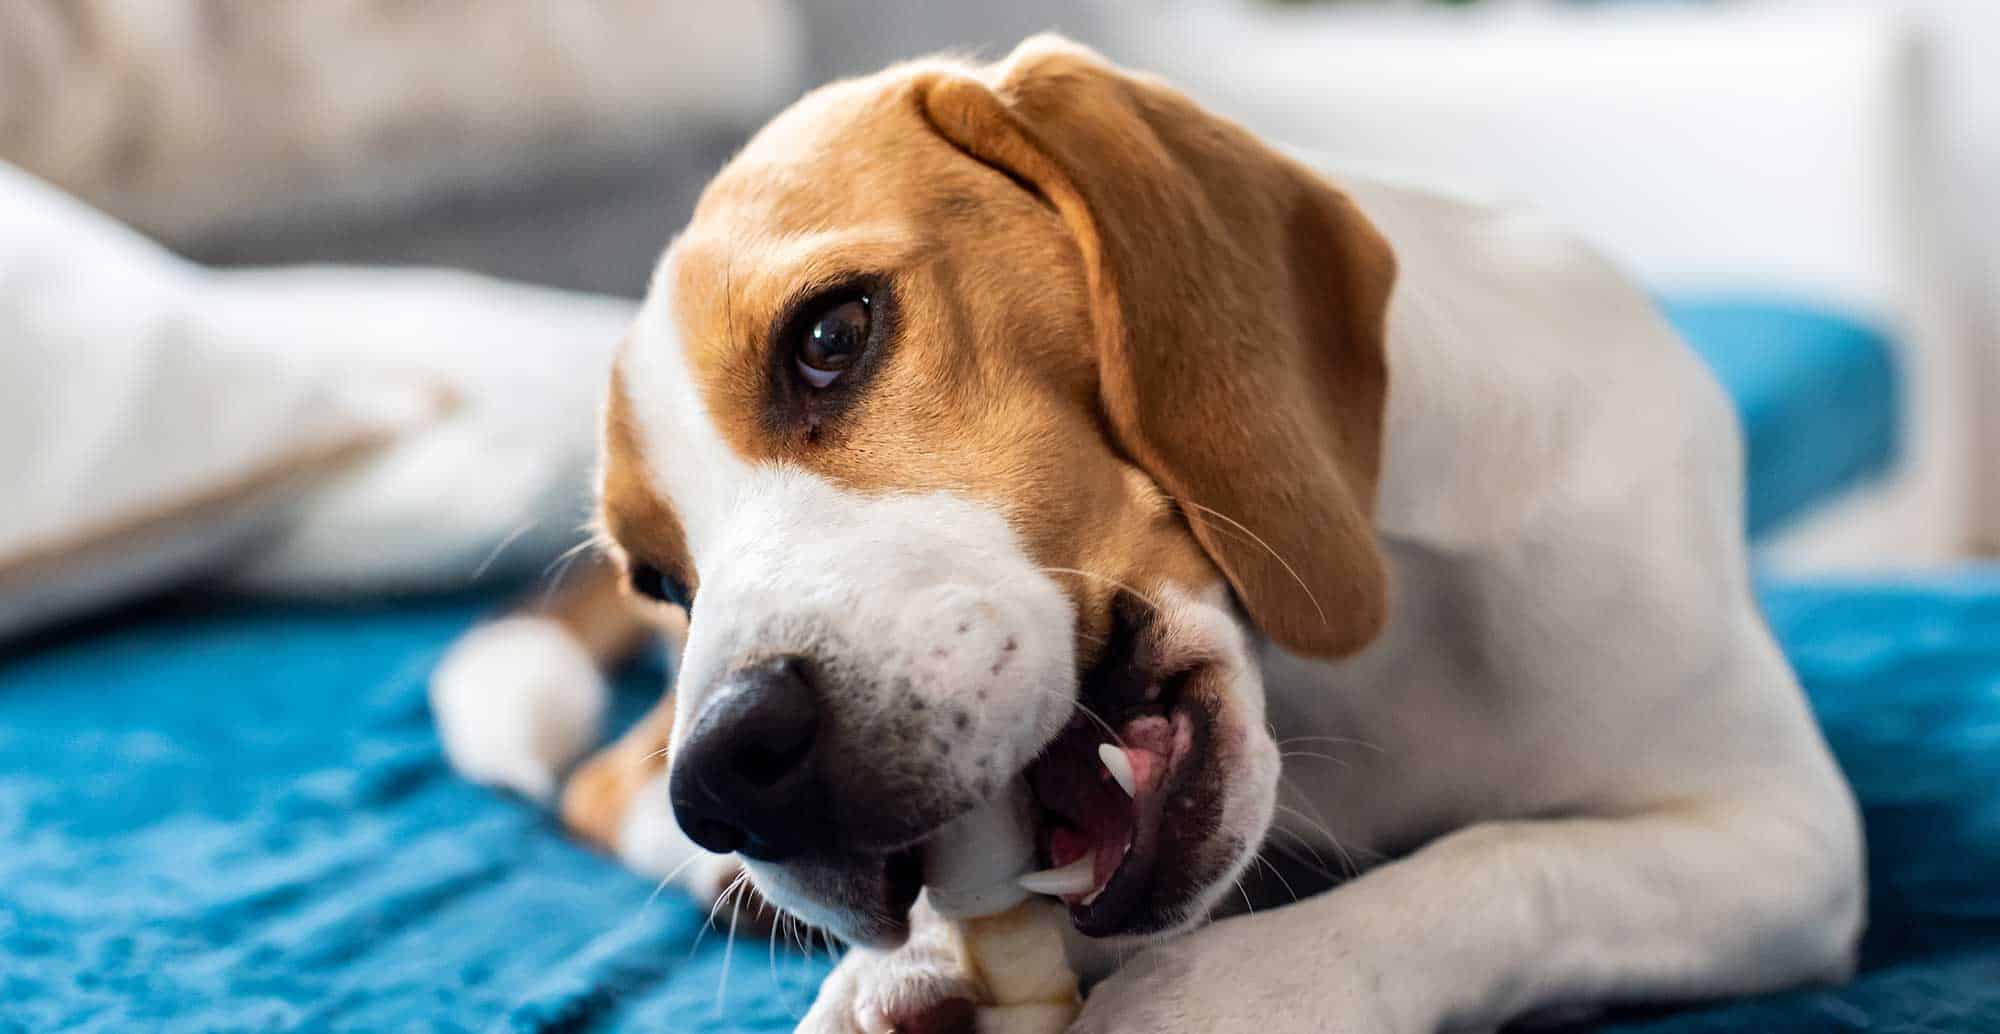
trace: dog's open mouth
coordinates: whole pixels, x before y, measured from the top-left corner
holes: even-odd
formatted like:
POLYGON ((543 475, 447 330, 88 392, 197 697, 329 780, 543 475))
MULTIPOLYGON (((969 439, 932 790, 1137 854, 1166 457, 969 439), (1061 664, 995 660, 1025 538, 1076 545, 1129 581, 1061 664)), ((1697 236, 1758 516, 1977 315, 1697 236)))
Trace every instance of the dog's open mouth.
POLYGON ((1204 714, 1181 694, 1185 677, 1131 687, 1134 692, 1091 692, 1061 734, 1028 769, 1028 781, 1036 807, 1040 856, 1047 868, 1022 879, 1024 888, 1064 899, 1077 929, 1090 937, 1122 933, 1136 910, 1151 897, 1161 858, 1176 854, 1178 828, 1169 808, 1195 770, 1208 724, 1204 714))

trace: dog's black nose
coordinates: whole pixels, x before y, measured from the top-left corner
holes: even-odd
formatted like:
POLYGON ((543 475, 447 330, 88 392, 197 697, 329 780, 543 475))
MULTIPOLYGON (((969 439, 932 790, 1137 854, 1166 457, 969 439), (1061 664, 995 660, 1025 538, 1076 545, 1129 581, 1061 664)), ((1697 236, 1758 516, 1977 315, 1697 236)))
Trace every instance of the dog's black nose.
POLYGON ((819 701, 809 662, 795 655, 765 659, 730 672, 703 706, 673 760, 669 791, 676 818, 685 833, 704 849, 720 853, 736 852, 757 860, 778 861, 825 845, 831 834, 826 788, 816 756, 820 721, 819 701))

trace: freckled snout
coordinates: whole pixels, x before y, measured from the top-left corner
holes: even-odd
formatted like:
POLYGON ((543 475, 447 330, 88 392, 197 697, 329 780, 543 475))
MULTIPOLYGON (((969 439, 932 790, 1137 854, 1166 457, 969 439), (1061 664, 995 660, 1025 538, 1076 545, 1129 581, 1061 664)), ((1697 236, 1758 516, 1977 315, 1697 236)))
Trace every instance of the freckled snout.
POLYGON ((673 760, 669 793, 678 823, 699 846, 717 853, 739 853, 755 860, 776 862, 829 847, 833 837, 828 788, 820 763, 822 703, 810 661, 793 654, 759 660, 729 672, 705 703, 673 760))
MULTIPOLYGON (((739 470, 714 508, 682 511, 700 585, 674 681, 675 719, 668 793, 680 829, 704 849, 739 855, 769 902, 862 944, 891 940, 922 884, 917 848, 945 823, 997 794, 1071 719, 1075 691, 1074 610, 1062 587, 1034 562, 998 508, 948 492, 859 494, 789 465, 739 470)), ((722 470, 733 461, 710 455, 701 469, 722 470)))

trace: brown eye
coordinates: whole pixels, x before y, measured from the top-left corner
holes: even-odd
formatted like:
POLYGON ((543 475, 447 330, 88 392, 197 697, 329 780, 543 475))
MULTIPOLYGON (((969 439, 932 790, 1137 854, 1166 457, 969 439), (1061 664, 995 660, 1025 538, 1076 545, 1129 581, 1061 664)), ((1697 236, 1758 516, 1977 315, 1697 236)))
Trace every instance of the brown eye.
POLYGON ((807 323, 796 346, 796 361, 801 375, 815 388, 827 387, 856 362, 868 341, 870 326, 869 300, 867 296, 845 299, 830 306, 807 323))

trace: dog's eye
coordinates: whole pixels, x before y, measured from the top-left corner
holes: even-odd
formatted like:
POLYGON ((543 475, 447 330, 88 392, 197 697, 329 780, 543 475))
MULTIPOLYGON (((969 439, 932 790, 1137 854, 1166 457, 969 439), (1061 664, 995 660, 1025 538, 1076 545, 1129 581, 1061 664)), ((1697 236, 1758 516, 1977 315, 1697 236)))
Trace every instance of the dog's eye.
POLYGON ((795 351, 797 366, 802 377, 815 388, 824 388, 830 385, 858 360, 868 341, 870 326, 870 300, 866 295, 844 299, 831 304, 805 324, 795 351))
POLYGON ((640 595, 656 601, 688 609, 692 599, 684 583, 667 575, 656 566, 642 562, 635 562, 631 565, 628 576, 632 589, 640 595))

